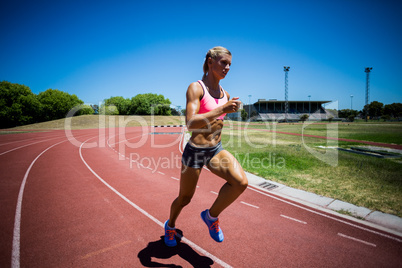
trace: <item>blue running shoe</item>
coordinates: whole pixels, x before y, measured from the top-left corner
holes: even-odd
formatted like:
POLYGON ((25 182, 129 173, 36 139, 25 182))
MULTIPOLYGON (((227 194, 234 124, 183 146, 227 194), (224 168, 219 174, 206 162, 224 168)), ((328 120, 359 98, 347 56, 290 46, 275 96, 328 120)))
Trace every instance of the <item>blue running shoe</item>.
POLYGON ((173 247, 177 245, 176 237, 176 229, 168 226, 168 221, 170 220, 167 220, 164 224, 165 233, 164 240, 165 244, 169 247, 173 247))
POLYGON ((222 231, 219 225, 219 221, 218 219, 215 221, 210 220, 207 215, 208 210, 204 210, 206 211, 201 212, 201 217, 202 219, 208 227, 210 235, 216 242, 221 242, 224 240, 224 236, 222 231))

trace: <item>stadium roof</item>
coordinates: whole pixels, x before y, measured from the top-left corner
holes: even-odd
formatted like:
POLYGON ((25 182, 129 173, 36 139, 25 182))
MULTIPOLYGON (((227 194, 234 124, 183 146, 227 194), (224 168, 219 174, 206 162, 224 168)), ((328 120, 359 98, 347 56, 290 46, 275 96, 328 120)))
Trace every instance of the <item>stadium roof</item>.
MULTIPOLYGON (((285 100, 269 99, 270 100, 262 99, 258 99, 258 101, 253 104, 260 103, 274 103, 272 102, 279 103, 283 103, 287 102, 285 100)), ((333 101, 326 101, 308 100, 307 100, 289 101, 291 100, 287 101, 290 103, 300 103, 304 102, 319 103, 323 104, 324 103, 329 103, 333 101)))

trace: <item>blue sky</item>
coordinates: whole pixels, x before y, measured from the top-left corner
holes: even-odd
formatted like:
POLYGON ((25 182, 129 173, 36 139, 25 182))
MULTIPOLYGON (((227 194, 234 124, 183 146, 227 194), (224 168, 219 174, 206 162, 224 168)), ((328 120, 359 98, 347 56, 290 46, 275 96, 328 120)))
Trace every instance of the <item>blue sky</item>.
POLYGON ((3 0, 0 4, 1 15, 0 20, 1 39, 0 46, 0 79, 29 86, 35 94, 51 88, 77 95, 83 102, 95 104, 112 96, 121 96, 129 98, 141 93, 151 93, 162 94, 175 105, 184 107, 186 89, 191 82, 201 79, 203 60, 208 49, 217 45, 226 46, 233 54, 231 71, 221 84, 233 97, 238 96, 245 103, 259 99, 273 99, 284 100, 284 76, 283 66, 290 66, 289 77, 289 100, 308 100, 308 95, 314 100, 338 101, 338 109, 351 108, 351 95, 353 95, 353 109, 361 110, 365 103, 366 67, 373 67, 370 77, 370 102, 376 100, 386 104, 402 101, 402 84, 399 67, 402 60, 402 1, 387 0, 313 1, 155 1, 47 1, 3 0))

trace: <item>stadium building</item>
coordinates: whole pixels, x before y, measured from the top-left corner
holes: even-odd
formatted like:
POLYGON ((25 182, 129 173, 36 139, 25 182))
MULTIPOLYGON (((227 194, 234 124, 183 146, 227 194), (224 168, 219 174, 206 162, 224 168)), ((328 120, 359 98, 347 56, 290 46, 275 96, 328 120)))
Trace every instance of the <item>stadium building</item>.
MULTIPOLYGON (((300 121, 300 117, 304 115, 309 115, 309 120, 317 121, 333 119, 335 117, 324 108, 324 104, 332 102, 330 101, 288 101, 288 113, 286 113, 286 101, 282 101, 274 99, 267 100, 263 99, 259 99, 258 101, 252 104, 247 105, 243 105, 243 109, 248 113, 248 118, 254 121, 277 121, 281 122, 286 121, 290 121, 294 122, 296 121, 300 121)), ((241 112, 226 115, 231 119, 234 120, 241 120, 241 112)))

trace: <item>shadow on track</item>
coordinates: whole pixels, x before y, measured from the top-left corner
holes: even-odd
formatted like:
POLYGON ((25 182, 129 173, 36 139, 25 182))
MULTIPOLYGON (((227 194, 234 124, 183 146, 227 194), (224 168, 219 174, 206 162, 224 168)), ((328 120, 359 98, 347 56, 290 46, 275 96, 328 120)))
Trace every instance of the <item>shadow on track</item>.
MULTIPOLYGON (((152 260, 152 257, 159 259, 168 259, 176 255, 180 256, 181 258, 185 260, 194 267, 205 268, 209 267, 213 264, 213 260, 207 257, 200 255, 195 251, 188 245, 184 243, 181 243, 179 238, 177 238, 178 244, 176 247, 168 247, 165 245, 163 240, 164 236, 161 236, 161 239, 150 243, 142 250, 138 253, 138 257, 142 265, 146 267, 182 267, 174 264, 163 264, 152 260)), ((179 234, 183 235, 182 234, 181 230, 177 230, 179 234)))

